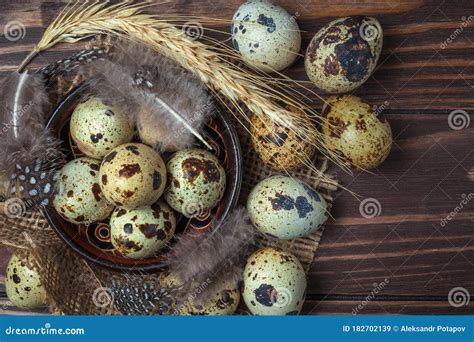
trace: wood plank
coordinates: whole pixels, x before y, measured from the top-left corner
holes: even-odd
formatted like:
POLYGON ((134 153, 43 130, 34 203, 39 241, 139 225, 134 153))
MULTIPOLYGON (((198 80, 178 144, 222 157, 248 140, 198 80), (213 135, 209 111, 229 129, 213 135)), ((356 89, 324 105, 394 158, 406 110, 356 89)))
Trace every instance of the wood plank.
POLYGON ((366 218, 361 214, 359 201, 346 193, 340 192, 333 210, 334 220, 326 228, 310 276, 309 294, 354 294, 367 293, 372 288, 374 281, 390 280, 390 284, 383 290, 386 295, 446 295, 452 287, 463 286, 474 294, 474 277, 472 273, 474 256, 474 238, 472 234, 474 215, 474 184, 469 180, 474 163, 473 143, 474 137, 472 128, 456 131, 449 128, 447 118, 442 115, 412 115, 386 115, 392 126, 396 143, 387 161, 372 174, 358 173, 351 176, 335 169, 340 181, 364 199, 371 199, 378 207, 379 215, 372 218, 366 218), (457 211, 453 219, 444 224, 443 220, 453 211, 457 211), (467 203, 463 204, 463 195, 469 195, 467 203))
POLYGON ((458 307, 451 306, 447 300, 433 301, 412 301, 393 301, 389 300, 383 301, 377 300, 367 301, 362 299, 358 300, 306 300, 303 310, 306 314, 315 315, 428 315, 466 315, 471 314, 474 310, 474 305, 471 301, 469 304, 458 307))

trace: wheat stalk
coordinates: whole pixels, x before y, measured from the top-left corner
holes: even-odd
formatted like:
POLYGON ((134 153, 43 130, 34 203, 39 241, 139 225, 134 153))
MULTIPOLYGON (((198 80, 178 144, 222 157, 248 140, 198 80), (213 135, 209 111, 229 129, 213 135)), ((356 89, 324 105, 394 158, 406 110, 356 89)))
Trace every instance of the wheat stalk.
MULTIPOLYGON (((76 4, 66 7, 46 30, 42 38, 20 68, 21 68, 38 53, 60 43, 73 43, 91 36, 103 34, 115 35, 121 38, 140 42, 149 46, 158 52, 174 60, 182 66, 193 73, 215 93, 222 102, 229 101, 236 110, 232 112, 242 124, 250 124, 246 109, 259 116, 268 115, 273 122, 289 127, 303 140, 315 146, 321 153, 346 170, 347 166, 340 157, 325 148, 318 130, 307 125, 308 119, 316 125, 324 120, 319 114, 296 98, 294 89, 288 83, 292 81, 281 74, 285 81, 271 80, 267 74, 249 72, 239 66, 239 55, 230 48, 219 45, 215 47, 190 38, 184 31, 171 24, 169 19, 164 20, 154 15, 141 13, 143 9, 150 3, 135 4, 122 2, 117 4, 98 3, 88 6, 76 4), (287 109, 293 107, 301 109, 308 118, 302 117, 299 111, 294 112, 287 109)), ((336 183, 314 167, 311 161, 300 156, 304 163, 329 183, 336 183)))

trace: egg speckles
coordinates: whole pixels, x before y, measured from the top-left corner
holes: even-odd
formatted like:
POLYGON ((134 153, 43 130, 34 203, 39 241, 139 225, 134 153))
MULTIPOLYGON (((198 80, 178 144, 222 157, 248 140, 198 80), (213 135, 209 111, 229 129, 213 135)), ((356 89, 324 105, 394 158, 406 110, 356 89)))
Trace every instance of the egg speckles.
POLYGON ((382 49, 383 37, 381 26, 375 18, 367 17, 348 17, 333 21, 325 26, 314 36, 307 49, 305 57, 305 68, 308 76, 318 88, 330 93, 342 93, 352 91, 364 83, 370 76, 374 70, 382 49))
MULTIPOLYGON (((283 171, 291 171, 301 167, 313 157, 316 149, 315 145, 307 141, 303 141, 293 130, 287 127, 281 126, 273 122, 270 117, 266 115, 262 117, 255 115, 252 118, 252 142, 255 149, 264 163, 276 170, 283 171)), ((307 120, 306 127, 309 128, 313 127, 313 123, 307 120)), ((305 120, 304 115, 300 119, 305 120)))
POLYGON ((299 29, 295 19, 288 14, 284 9, 267 1, 248 1, 239 7, 235 13, 232 20, 232 39, 235 49, 240 52, 245 62, 262 70, 267 72, 280 71, 286 68, 294 62, 298 55, 301 45, 301 37, 299 29))
POLYGON ((8 264, 5 276, 5 285, 8 298, 16 307, 27 309, 33 309, 43 306, 45 295, 45 291, 41 283, 39 275, 32 265, 33 263, 33 257, 29 254, 23 253, 19 254, 17 251, 11 258, 8 264))
POLYGON ((326 147, 332 151, 338 154, 350 164, 353 168, 367 170, 378 166, 384 161, 390 152, 392 141, 392 135, 390 126, 388 122, 375 113, 371 106, 356 96, 348 95, 342 96, 333 96, 327 99, 322 111, 322 115, 327 119, 322 125, 323 141, 326 147))
POLYGON ((297 315, 301 310, 305 297, 306 286, 307 286, 305 274, 302 266, 298 259, 290 253, 277 249, 268 247, 259 250, 250 256, 245 267, 243 275, 244 286, 242 295, 246 305, 253 315, 297 315))
POLYGON ((55 195, 53 204, 57 212, 64 218, 70 222, 77 224, 87 222, 92 222, 99 221, 106 218, 110 214, 113 209, 113 205, 108 202, 101 190, 98 177, 100 166, 98 161, 88 157, 84 157, 70 161, 62 168, 55 186, 55 195))
POLYGON ((226 183, 226 175, 224 170, 215 156, 205 150, 197 149, 185 149, 174 154, 167 164, 167 169, 169 180, 169 186, 164 195, 167 202, 177 211, 189 217, 191 217, 201 212, 212 208, 218 204, 224 194, 226 183))
POLYGON ((101 188, 104 194, 109 200, 117 205, 128 209, 132 209, 151 205, 158 200, 164 191, 166 180, 166 170, 165 165, 161 157, 151 148, 145 145, 136 143, 129 143, 117 147, 104 157, 100 169, 99 177, 101 188))
POLYGON ((173 211, 166 203, 159 201, 150 207, 129 210, 122 208, 116 208, 113 213, 110 220, 111 232, 111 241, 117 251, 130 258, 145 258, 153 255, 159 250, 164 247, 174 234, 176 226, 176 220, 173 211))
POLYGON ((267 236, 282 239, 292 239, 309 235, 321 227, 327 218, 327 204, 323 197, 315 190, 305 183, 297 179, 283 176, 273 176, 262 181, 256 185, 249 195, 247 202, 247 210, 250 218, 254 226, 261 232, 267 236))
POLYGON ((133 136, 134 131, 133 126, 125 115, 117 109, 106 105, 99 99, 95 97, 91 97, 77 106, 71 116, 70 126, 71 136, 76 143, 79 149, 85 154, 90 157, 99 159, 103 157, 115 147, 131 141, 133 136))

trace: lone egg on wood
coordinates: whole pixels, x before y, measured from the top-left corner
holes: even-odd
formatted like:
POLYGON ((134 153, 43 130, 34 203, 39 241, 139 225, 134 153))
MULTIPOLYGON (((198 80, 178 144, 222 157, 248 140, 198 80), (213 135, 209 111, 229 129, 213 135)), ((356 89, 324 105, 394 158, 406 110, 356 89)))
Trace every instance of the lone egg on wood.
POLYGON ((78 104, 71 116, 70 127, 71 136, 77 145, 80 151, 92 158, 100 159, 114 148, 120 145, 131 141, 134 133, 134 128, 128 117, 117 108, 112 107, 105 104, 97 97, 90 97, 83 102, 78 104))
POLYGON ((339 155, 354 168, 366 170, 372 169, 380 165, 389 155, 392 143, 392 133, 389 123, 367 103, 358 97, 350 95, 344 95, 342 96, 332 96, 327 99, 322 111, 322 114, 326 119, 322 126, 323 142, 328 149, 339 155))
POLYGON ((55 193, 53 201, 54 207, 59 214, 68 221, 77 224, 89 222, 90 223, 102 220, 109 216, 113 209, 113 205, 106 198, 103 193, 99 184, 99 176, 100 162, 94 159, 86 157, 82 157, 69 162, 63 167, 55 184, 55 193))
POLYGON ((127 257, 137 259, 144 258, 152 256, 161 249, 166 246, 167 242, 172 238, 175 232, 176 224, 176 219, 172 210, 166 203, 159 201, 148 207, 128 210, 120 207, 115 209, 110 219, 111 233, 111 240, 113 245, 118 252, 127 257))
POLYGON ((314 37, 307 48, 305 58, 305 67, 307 75, 318 88, 327 92, 336 94, 348 92, 356 89, 364 83, 374 71, 382 49, 383 39, 383 34, 380 23, 373 17, 348 17, 335 20, 324 26, 314 37))
POLYGON ((294 17, 290 16, 286 10, 268 1, 248 1, 239 7, 233 16, 231 29, 232 33, 232 41, 235 49, 239 52, 246 63, 255 67, 263 71, 270 72, 280 71, 291 65, 297 59, 301 45, 301 35, 298 26, 294 17))
POLYGON ((247 204, 247 209, 251 222, 260 232, 269 237, 288 240, 306 236, 318 230, 327 219, 327 204, 322 195, 307 184, 295 178, 283 176, 272 176, 262 181, 255 186, 248 197, 247 204))
POLYGON ((246 305, 252 314, 257 315, 297 315, 301 311, 305 298, 305 294, 307 283, 305 273, 303 268, 297 257, 292 254, 282 250, 274 248, 267 247, 259 250, 254 253, 248 258, 243 274, 243 281, 244 285, 242 295, 246 305))
MULTIPOLYGON (((253 115, 251 121, 252 126, 251 133, 253 146, 263 162, 274 169, 280 171, 292 171, 310 163, 316 151, 316 145, 310 141, 308 136, 304 141, 293 129, 278 124, 272 121, 268 115, 259 116, 253 115)), ((316 129, 311 121, 301 113, 301 123, 309 130, 313 128, 316 136, 316 129)))
POLYGON ((193 148, 179 151, 173 155, 171 159, 167 162, 167 169, 169 181, 168 187, 164 196, 169 205, 177 211, 188 217, 192 217, 212 208, 216 206, 222 198, 224 194, 226 185, 226 174, 218 159, 212 154, 204 150, 193 148))
POLYGON ((5 277, 5 286, 8 299, 17 307, 25 309, 35 309, 44 305, 46 293, 39 276, 38 270, 34 266, 34 257, 29 253, 17 252, 12 255, 7 266, 5 277))
POLYGON ((99 172, 100 186, 104 194, 108 200, 118 206, 131 209, 149 206, 157 201, 163 193, 166 183, 166 168, 163 160, 160 155, 147 145, 136 143, 127 143, 119 146, 106 155, 103 160, 99 172))

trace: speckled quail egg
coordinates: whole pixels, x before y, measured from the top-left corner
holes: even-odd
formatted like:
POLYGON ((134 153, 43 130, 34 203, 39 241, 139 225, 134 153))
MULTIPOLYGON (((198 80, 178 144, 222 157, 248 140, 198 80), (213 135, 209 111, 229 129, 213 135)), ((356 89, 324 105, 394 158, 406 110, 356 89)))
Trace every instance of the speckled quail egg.
POLYGON ((90 97, 75 108, 71 116, 70 125, 71 136, 81 151, 88 156, 93 158, 100 159, 114 148, 120 145, 131 141, 134 133, 134 128, 128 117, 117 108, 112 107, 105 104, 98 97, 90 97))
POLYGON ((240 52, 244 61, 248 64, 267 72, 280 71, 286 68, 292 64, 298 56, 301 45, 301 35, 297 24, 295 18, 291 16, 284 9, 265 0, 249 1, 240 6, 233 16, 232 23, 232 40, 235 49, 240 52))
POLYGON ((392 141, 392 135, 390 126, 388 122, 375 112, 371 106, 358 97, 350 95, 332 96, 327 99, 322 111, 322 115, 326 118, 326 122, 322 126, 323 141, 326 147, 332 151, 338 154, 354 168, 368 170, 376 167, 384 161, 390 152, 392 141))
POLYGON ((283 176, 272 176, 258 183, 252 190, 247 201, 247 210, 251 221, 258 230, 267 236, 282 239, 292 239, 309 235, 319 229, 323 223, 327 220, 327 203, 321 195, 309 185, 295 178, 283 176))
POLYGON ((382 50, 383 34, 380 24, 374 17, 348 17, 333 21, 326 25, 314 36, 307 49, 305 57, 305 67, 307 75, 318 88, 327 92, 338 94, 354 90, 364 83, 370 76, 374 70, 382 50))
POLYGON ((164 247, 174 234, 176 226, 176 219, 172 210, 166 203, 159 201, 149 207, 128 210, 123 208, 116 208, 112 214, 110 219, 111 235, 111 241, 116 250, 125 256, 137 259, 153 256, 157 251, 164 247))
POLYGON ((45 296, 45 290, 41 283, 39 275, 37 271, 34 267, 34 260, 32 255, 28 253, 23 253, 16 252, 11 258, 8 264, 5 276, 5 282, 6 292, 9 299, 16 307, 27 309, 34 309, 40 307, 44 304, 45 296))
POLYGON ((117 147, 104 157, 100 169, 99 175, 101 188, 105 196, 112 202, 121 207, 131 209, 149 206, 158 200, 162 194, 164 190, 166 182, 166 168, 163 160, 160 155, 151 148, 143 144, 133 143, 128 143, 117 147))
MULTIPOLYGON (((180 315, 230 315, 234 314, 238 307, 240 302, 240 291, 237 281, 223 278, 225 279, 209 279, 201 283, 195 282, 190 290, 191 296, 186 300, 175 308, 175 312, 180 315), (214 284, 217 280, 221 284, 214 284), (213 293, 206 293, 206 291, 213 291, 213 293), (200 300, 205 297, 204 301, 200 300)), ((166 280, 164 281, 169 283, 171 281, 166 280)), ((166 278, 170 278, 169 274, 166 278)))
POLYGON ((174 154, 167 164, 167 169, 169 181, 169 186, 166 191, 164 196, 169 205, 177 211, 188 217, 192 217, 216 206, 221 199, 225 191, 226 181, 226 176, 225 171, 215 156, 205 150, 192 148, 192 149, 181 150, 174 154))
MULTIPOLYGON (((273 122, 269 116, 265 115, 261 117, 253 115, 251 120, 252 126, 251 132, 253 145, 256 151, 264 163, 276 170, 283 171, 291 171, 299 168, 310 162, 316 150, 315 144, 311 144, 310 141, 301 139, 294 130, 283 126, 273 122)), ((306 128, 314 127, 313 123, 301 114, 301 121, 306 123, 306 128)), ((316 135, 316 128, 314 128, 315 133, 316 135)))
POLYGON ((304 302, 307 283, 303 267, 295 255, 282 250, 268 247, 259 250, 252 254, 247 261, 244 271, 243 276, 244 287, 242 296, 250 312, 255 315, 298 315, 304 302))
POLYGON ((89 222, 90 223, 102 220, 109 216, 113 209, 113 205, 106 199, 99 184, 99 176, 100 162, 94 159, 86 157, 82 157, 69 162, 63 167, 55 184, 55 195, 53 201, 54 208, 62 217, 68 221, 76 224, 89 222))

